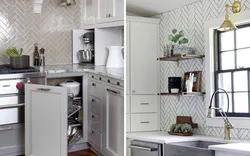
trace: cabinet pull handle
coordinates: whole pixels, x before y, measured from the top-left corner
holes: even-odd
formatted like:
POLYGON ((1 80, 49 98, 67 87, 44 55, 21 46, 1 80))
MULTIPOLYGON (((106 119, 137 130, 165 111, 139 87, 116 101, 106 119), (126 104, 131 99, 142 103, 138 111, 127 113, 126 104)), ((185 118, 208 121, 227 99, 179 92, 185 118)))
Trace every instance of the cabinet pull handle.
POLYGON ((26 104, 22 103, 20 104, 8 105, 4 105, 0 106, 0 109, 5 109, 12 108, 21 107, 25 105, 26 104))
POLYGON ((94 75, 92 75, 92 78, 94 78, 94 75))
POLYGON ((149 103, 141 103, 141 105, 149 105, 149 103))
POLYGON ((108 80, 108 83, 110 83, 110 80, 108 80))
POLYGON ((94 83, 92 83, 92 86, 96 86, 96 84, 94 83))
POLYGON ((95 99, 92 99, 92 102, 95 102, 95 99))
POLYGON ((102 80, 101 76, 99 79, 100 80, 102 80))
POLYGON ((94 131, 92 131, 91 134, 94 134, 94 131))
POLYGON ((145 122, 139 122, 142 124, 149 124, 151 122, 147 121, 143 121, 145 122))
POLYGON ((13 126, 7 126, 3 127, 0 127, 0 131, 10 130, 13 129, 13 126))
POLYGON ((36 90, 43 91, 49 92, 51 89, 43 88, 39 88, 36 90))
POLYGON ((120 84, 120 82, 117 82, 118 87, 120 84))
POLYGON ((119 94, 121 93, 110 89, 107 89, 108 92, 111 92, 115 94, 119 94))
POLYGON ((136 149, 146 151, 155 152, 153 151, 158 151, 158 149, 156 148, 151 148, 139 146, 131 145, 130 144, 129 148, 134 149, 136 149))
POLYGON ((93 116, 92 114, 92 118, 95 118, 94 114, 93 116))

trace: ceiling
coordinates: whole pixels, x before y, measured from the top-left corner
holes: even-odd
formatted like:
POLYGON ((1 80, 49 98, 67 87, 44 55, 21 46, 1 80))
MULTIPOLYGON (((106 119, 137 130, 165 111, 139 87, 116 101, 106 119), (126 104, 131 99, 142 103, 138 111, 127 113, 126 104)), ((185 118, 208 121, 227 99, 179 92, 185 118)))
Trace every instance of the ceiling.
POLYGON ((193 3, 199 0, 127 0, 127 12, 137 15, 148 17, 153 17, 151 16, 157 15, 161 13, 166 12, 173 9, 181 7, 185 5, 193 3))

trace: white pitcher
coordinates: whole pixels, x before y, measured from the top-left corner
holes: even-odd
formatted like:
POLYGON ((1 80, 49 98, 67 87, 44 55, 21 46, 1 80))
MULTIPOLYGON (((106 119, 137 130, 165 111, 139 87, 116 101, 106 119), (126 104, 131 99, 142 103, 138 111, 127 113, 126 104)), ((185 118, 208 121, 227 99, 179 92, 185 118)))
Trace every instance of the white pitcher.
POLYGON ((125 47, 119 46, 111 46, 107 47, 109 49, 109 53, 107 61, 106 67, 116 68, 120 68, 124 67, 124 61, 122 53, 122 49, 125 47))

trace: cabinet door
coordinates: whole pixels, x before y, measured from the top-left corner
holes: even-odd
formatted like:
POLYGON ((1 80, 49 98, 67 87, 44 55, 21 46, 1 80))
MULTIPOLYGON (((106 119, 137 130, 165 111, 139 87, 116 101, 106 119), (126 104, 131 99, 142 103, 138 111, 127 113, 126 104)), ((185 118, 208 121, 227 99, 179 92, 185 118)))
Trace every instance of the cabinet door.
POLYGON ((157 94, 157 74, 158 76, 157 67, 158 44, 159 37, 158 36, 158 24, 145 23, 135 22, 130 22, 130 64, 131 64, 130 68, 130 72, 131 76, 130 77, 131 89, 130 89, 132 94, 157 94))
POLYGON ((39 85, 26 84, 25 87, 25 156, 67 156, 67 96, 67 89, 62 87, 58 87, 39 85))
POLYGON ((108 11, 109 13, 108 6, 108 0, 100 0, 99 3, 99 7, 98 5, 99 11, 99 19, 102 20, 108 18, 108 13, 109 15, 108 11))
POLYGON ((126 94, 129 94, 130 92, 130 58, 129 60, 130 56, 130 22, 126 22, 126 48, 125 52, 126 60, 126 76, 125 81, 126 79, 126 85, 127 89, 126 90, 126 94))
POLYGON ((123 18, 124 14, 124 0, 108 0, 108 13, 111 14, 111 17, 119 17, 123 18))
POLYGON ((84 20, 83 18, 84 22, 84 25, 93 24, 94 24, 98 17, 98 0, 83 0, 83 10, 84 16, 83 14, 84 20))
POLYGON ((124 154, 124 100, 123 91, 114 88, 108 87, 106 92, 105 113, 104 121, 105 125, 104 132, 105 130, 104 145, 104 150, 107 155, 112 156, 123 156, 124 154))

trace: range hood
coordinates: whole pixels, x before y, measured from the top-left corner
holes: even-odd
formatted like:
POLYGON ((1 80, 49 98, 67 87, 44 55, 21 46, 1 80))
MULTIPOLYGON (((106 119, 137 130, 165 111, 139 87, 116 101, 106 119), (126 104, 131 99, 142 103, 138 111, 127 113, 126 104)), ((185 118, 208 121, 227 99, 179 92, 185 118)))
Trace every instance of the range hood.
POLYGON ((43 1, 45 0, 34 0, 34 13, 41 13, 43 1))

